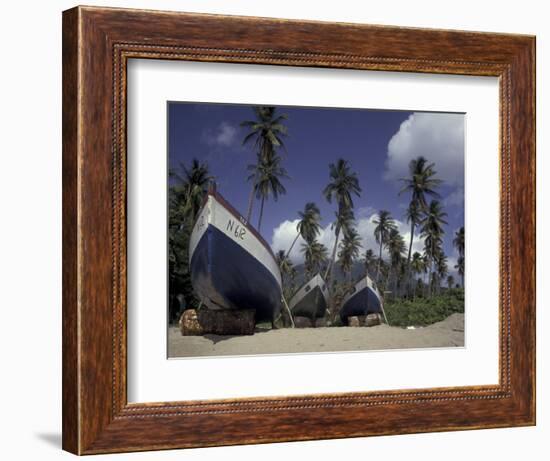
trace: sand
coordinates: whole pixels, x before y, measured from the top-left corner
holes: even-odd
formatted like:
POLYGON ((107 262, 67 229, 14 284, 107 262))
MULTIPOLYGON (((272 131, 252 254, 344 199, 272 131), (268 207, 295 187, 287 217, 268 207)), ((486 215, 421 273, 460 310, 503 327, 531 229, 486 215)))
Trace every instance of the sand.
POLYGON ((408 329, 383 325, 371 327, 348 327, 285 329, 260 331, 250 336, 221 336, 217 335, 195 336, 182 336, 178 327, 170 327, 168 341, 168 357, 193 357, 262 354, 351 351, 417 348, 458 347, 464 346, 464 314, 453 314, 443 321, 422 328, 408 329))

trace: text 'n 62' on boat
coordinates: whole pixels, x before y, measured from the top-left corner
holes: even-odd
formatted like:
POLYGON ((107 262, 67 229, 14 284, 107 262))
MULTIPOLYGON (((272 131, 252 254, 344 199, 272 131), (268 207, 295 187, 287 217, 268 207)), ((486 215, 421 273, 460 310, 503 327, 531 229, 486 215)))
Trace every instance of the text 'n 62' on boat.
POLYGON ((388 324, 384 310, 382 298, 375 284, 368 275, 366 275, 353 286, 351 291, 343 300, 340 312, 340 317, 343 323, 347 324, 349 317, 356 316, 363 316, 375 313, 383 315, 386 322, 388 324))
POLYGON ((198 215, 190 238, 189 251, 189 260, 192 285, 201 302, 212 310, 232 310, 251 309, 256 311, 256 322, 269 321, 273 322, 281 311, 282 285, 280 270, 270 247, 262 237, 216 190, 213 184, 208 191, 206 199, 198 215))

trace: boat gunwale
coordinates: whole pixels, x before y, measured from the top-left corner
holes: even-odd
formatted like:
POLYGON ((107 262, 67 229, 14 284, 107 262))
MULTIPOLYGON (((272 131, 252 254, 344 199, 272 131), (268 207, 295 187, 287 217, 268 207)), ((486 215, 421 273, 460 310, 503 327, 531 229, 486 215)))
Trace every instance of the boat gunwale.
MULTIPOLYGON (((264 238, 239 212, 236 208, 227 201, 219 192, 208 190, 204 198, 200 209, 197 215, 197 219, 200 215, 207 204, 210 196, 216 200, 233 216, 252 233, 273 258, 276 263, 276 258, 272 249, 264 238)), ((197 221, 196 219, 193 228, 195 227, 197 221)), ((277 263, 276 267, 280 267, 277 263)))
POLYGON ((319 275, 325 284, 326 284, 325 279, 323 279, 323 277, 320 272, 316 272, 314 276, 307 280, 307 282, 302 283, 300 286, 294 293, 290 299, 294 298, 302 288, 303 288, 316 277, 319 275))
POLYGON ((379 300, 379 301, 382 307, 383 303, 382 298, 379 291, 375 286, 375 288, 369 287, 368 283, 369 279, 373 285, 374 283, 371 278, 367 275, 365 275, 365 276, 358 280, 353 286, 354 288, 359 284, 366 278, 367 279, 367 283, 365 287, 363 289, 359 290, 356 289, 353 293, 348 294, 342 301, 341 306, 342 304, 342 307, 354 297, 365 289, 371 289, 375 294, 379 300))
MULTIPOLYGON (((318 276, 320 276, 326 286, 326 282, 319 271, 316 274, 305 282, 296 290, 292 296, 289 301, 289 305, 297 294, 309 283, 313 280, 318 276)), ((328 289, 328 284, 327 286, 327 291, 328 289)))

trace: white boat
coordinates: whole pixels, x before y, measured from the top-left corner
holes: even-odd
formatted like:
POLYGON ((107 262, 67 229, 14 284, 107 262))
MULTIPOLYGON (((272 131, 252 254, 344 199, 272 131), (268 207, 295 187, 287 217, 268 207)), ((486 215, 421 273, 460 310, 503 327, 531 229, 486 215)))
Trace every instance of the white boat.
POLYGON ((281 274, 274 255, 268 244, 254 228, 212 187, 208 192, 204 205, 199 213, 190 238, 189 257, 191 280, 195 293, 208 308, 213 310, 226 309, 252 309, 256 311, 256 322, 265 321, 272 321, 278 317, 281 308, 282 290, 281 274))
POLYGON ((301 316, 310 318, 313 321, 318 318, 323 318, 328 306, 329 297, 328 288, 324 280, 320 274, 316 274, 315 276, 299 288, 290 300, 289 307, 293 316, 301 316))
POLYGON ((383 302, 380 294, 374 282, 367 275, 354 285, 354 286, 349 294, 344 298, 340 312, 340 317, 343 323, 347 324, 348 318, 354 316, 364 316, 373 313, 380 313, 386 318, 383 306, 383 302))

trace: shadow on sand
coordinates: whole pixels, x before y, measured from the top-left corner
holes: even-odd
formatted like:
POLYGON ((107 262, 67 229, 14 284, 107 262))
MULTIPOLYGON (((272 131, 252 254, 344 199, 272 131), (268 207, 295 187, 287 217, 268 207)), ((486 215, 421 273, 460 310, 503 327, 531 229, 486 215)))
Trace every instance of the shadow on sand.
MULTIPOLYGON (((228 340, 230 340, 234 338, 240 338, 244 336, 242 335, 224 335, 210 334, 206 334, 202 336, 211 341, 215 344, 228 340)), ((249 335, 251 336, 255 336, 270 331, 269 329, 260 329, 256 328, 253 335, 249 335)))

